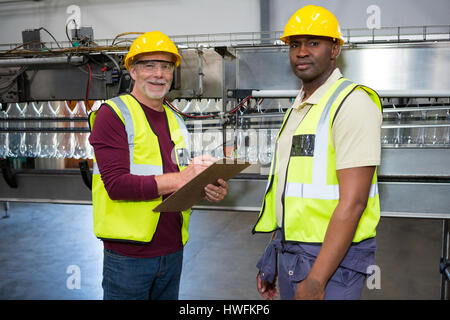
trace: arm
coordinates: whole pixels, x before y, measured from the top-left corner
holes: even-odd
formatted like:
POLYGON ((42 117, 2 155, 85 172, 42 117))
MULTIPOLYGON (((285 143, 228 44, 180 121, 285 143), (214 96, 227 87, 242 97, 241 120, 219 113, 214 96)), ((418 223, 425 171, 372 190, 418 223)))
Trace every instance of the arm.
POLYGON ((111 109, 103 104, 98 112, 92 132, 90 135, 89 140, 94 149, 97 164, 106 190, 110 198, 114 200, 122 200, 135 201, 146 200, 158 197, 157 186, 153 175, 147 176, 130 175, 129 153, 127 137, 124 125, 111 109))
POLYGON ((366 167, 359 167, 337 170, 337 174, 339 182, 340 199, 330 221, 321 250, 306 279, 298 285, 295 295, 295 299, 323 299, 326 284, 337 268, 345 255, 351 244, 362 213, 366 206, 373 176, 375 170, 375 166, 370 166, 366 167))
MULTIPOLYGON (((273 282, 263 281, 261 280, 260 271, 259 273, 258 271, 256 281, 257 279, 257 289, 259 293, 263 298, 267 300, 271 300, 275 299, 278 295, 279 292, 276 286, 277 277, 277 273, 273 282)), ((277 233, 277 231, 274 231, 272 236, 271 241, 274 240, 277 233)))

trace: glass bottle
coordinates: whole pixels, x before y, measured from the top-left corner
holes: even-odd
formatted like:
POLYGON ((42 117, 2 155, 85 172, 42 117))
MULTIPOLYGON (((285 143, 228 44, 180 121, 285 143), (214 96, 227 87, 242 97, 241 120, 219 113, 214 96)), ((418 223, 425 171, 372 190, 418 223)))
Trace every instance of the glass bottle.
MULTIPOLYGON (((72 135, 74 135, 74 147, 73 158, 78 159, 86 159, 88 154, 87 149, 89 145, 88 138, 90 133, 86 132, 76 132, 72 135)), ((87 109, 85 104, 83 101, 79 101, 76 105, 72 113, 74 118, 81 117, 87 117, 87 109)), ((88 128, 88 121, 77 121, 73 123, 74 128, 88 128)))
MULTIPOLYGON (((57 153, 57 144, 58 144, 56 132, 47 131, 43 130, 40 137, 41 145, 40 158, 52 158, 56 157, 57 153)), ((58 117, 60 102, 48 101, 43 104, 43 109, 41 115, 42 118, 47 118, 47 120, 41 122, 41 127, 44 129, 49 129, 56 128, 58 124, 55 120, 51 120, 58 117)))
MULTIPOLYGON (((28 157, 35 158, 40 156, 41 148, 41 141, 40 143, 41 136, 41 132, 37 131, 27 132, 25 137, 26 149, 26 156, 28 157)), ((28 118, 39 119, 43 110, 43 103, 32 102, 28 104, 25 114, 25 117, 28 118)), ((40 129, 41 125, 40 121, 35 120, 33 121, 27 121, 26 126, 27 128, 40 129)))
POLYGON ((243 160, 246 159, 247 150, 246 149, 246 143, 247 137, 246 132, 242 129, 237 129, 236 144, 236 157, 243 160))
MULTIPOLYGON (((75 143, 74 132, 57 132, 57 150, 56 157, 64 159, 65 158, 72 158, 74 153, 74 147, 75 143)), ((58 113, 58 117, 73 119, 73 114, 66 101, 58 101, 59 105, 58 113)), ((70 129, 74 127, 73 121, 58 121, 58 128, 70 129)))
MULTIPOLYGON (((434 145, 441 145, 446 143, 446 127, 440 127, 436 126, 436 127, 431 126, 426 128, 425 133, 425 144, 434 145)), ((427 124, 434 125, 446 124, 447 110, 431 110, 426 112, 427 124)))
MULTIPOLYGON (((9 142, 8 157, 15 157, 26 156, 25 132, 16 131, 14 132, 9 132, 9 142)), ((25 118, 24 112, 26 109, 26 104, 22 103, 10 103, 6 111, 8 118, 25 118)), ((21 129, 25 129, 25 121, 19 121, 15 120, 9 122, 9 128, 21 129)))

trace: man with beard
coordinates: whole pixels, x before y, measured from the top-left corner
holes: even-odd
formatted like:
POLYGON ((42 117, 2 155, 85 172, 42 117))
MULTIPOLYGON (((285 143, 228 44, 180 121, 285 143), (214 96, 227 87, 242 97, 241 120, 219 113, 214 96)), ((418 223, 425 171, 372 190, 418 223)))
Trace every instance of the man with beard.
POLYGON ((273 299, 279 294, 276 285, 277 277, 281 299, 359 299, 369 266, 375 263, 376 229, 380 216, 380 208, 377 184, 376 166, 380 164, 380 154, 381 102, 375 91, 345 79, 336 65, 336 60, 344 43, 337 20, 332 13, 322 7, 310 5, 298 10, 287 23, 281 40, 288 44, 291 68, 303 85, 293 105, 286 113, 278 138, 267 189, 261 211, 253 232, 275 232, 273 239, 258 263, 257 289, 264 298, 273 299))
MULTIPOLYGON (((182 118, 171 109, 164 105, 164 98, 171 86, 174 69, 180 65, 181 57, 174 43, 165 35, 158 31, 143 33, 133 42, 125 59, 125 65, 134 81, 133 92, 106 101, 99 109, 90 114, 91 135, 89 139, 95 153, 92 191, 95 235, 103 241, 104 247, 103 280, 104 299, 162 299, 167 300, 178 299, 184 245, 187 241, 190 211, 154 213, 152 209, 215 161, 214 157, 206 155, 195 158, 190 161, 189 136, 182 118)), ((226 197, 228 186, 224 180, 218 179, 218 186, 210 184, 205 187, 206 200, 217 202, 226 197)))

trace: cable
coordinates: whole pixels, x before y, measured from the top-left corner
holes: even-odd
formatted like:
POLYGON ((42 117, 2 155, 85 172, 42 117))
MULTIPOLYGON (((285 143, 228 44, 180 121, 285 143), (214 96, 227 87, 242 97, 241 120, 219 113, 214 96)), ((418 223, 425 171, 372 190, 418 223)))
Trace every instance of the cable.
POLYGON ((77 66, 80 71, 89 75, 90 73, 90 77, 96 79, 101 80, 105 80, 105 75, 101 74, 96 74, 92 73, 92 70, 89 74, 89 71, 87 71, 82 68, 84 65, 85 64, 87 64, 87 62, 81 65, 77 66))
POLYGON ((122 40, 115 42, 115 45, 117 45, 121 43, 128 42, 132 43, 134 41, 130 39, 125 39, 123 40, 122 40))
POLYGON ((253 97, 250 95, 248 96, 239 104, 237 106, 234 110, 230 111, 229 114, 232 114, 242 107, 244 103, 245 103, 251 98, 253 97))
POLYGON ((88 114, 88 110, 89 96, 91 84, 92 78, 92 71, 89 63, 87 63, 87 64, 89 71, 89 76, 87 88, 86 92, 85 107, 86 114, 88 114))
POLYGON ((102 52, 101 54, 107 57, 115 66, 118 72, 118 75, 121 76, 122 72, 122 71, 118 63, 114 58, 107 54, 102 52))
POLYGON ((138 34, 140 35, 144 33, 145 32, 124 32, 126 33, 122 33, 117 35, 116 36, 113 40, 111 46, 114 46, 114 44, 117 39, 118 38, 125 35, 138 34))
MULTIPOLYGON (((13 48, 1 53, 2 55, 6 55, 10 53, 16 53, 16 50, 22 47, 32 44, 36 44, 38 43, 42 45, 43 47, 43 49, 45 49, 50 53, 58 54, 56 53, 59 53, 55 51, 48 48, 44 42, 38 40, 34 40, 32 41, 26 42, 19 45, 13 48)), ((21 50, 23 51, 18 51, 20 54, 20 52, 37 54, 44 53, 46 52, 31 50, 21 50)))
POLYGON ((167 98, 164 98, 164 100, 173 110, 182 115, 191 118, 209 118, 214 116, 212 115, 205 115, 197 116, 186 114, 179 110, 171 104, 167 98))
MULTIPOLYGON (((173 110, 182 115, 187 117, 194 118, 209 118, 215 116, 211 114, 207 115, 196 116, 187 114, 179 110, 171 104, 167 98, 164 98, 164 100, 173 110)), ((231 114, 232 114, 242 107, 248 100, 252 98, 252 97, 253 96, 249 95, 240 103, 236 106, 237 107, 228 113, 231 114)))
POLYGON ((48 33, 55 42, 60 49, 63 49, 59 43, 55 38, 46 28, 42 27, 38 28, 38 30, 43 30, 48 33))
POLYGON ((67 38, 72 45, 73 48, 74 45, 72 41, 69 36, 68 31, 68 27, 69 23, 73 21, 74 25, 75 25, 75 29, 77 29, 76 19, 75 21, 75 19, 70 19, 67 23, 66 22, 65 31, 67 38))

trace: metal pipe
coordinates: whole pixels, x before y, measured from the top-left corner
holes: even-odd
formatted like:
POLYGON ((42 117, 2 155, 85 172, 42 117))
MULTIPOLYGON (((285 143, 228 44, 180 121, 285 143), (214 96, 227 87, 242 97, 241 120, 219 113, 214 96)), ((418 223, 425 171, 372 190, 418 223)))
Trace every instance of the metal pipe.
POLYGON ((443 123, 439 124, 386 124, 381 126, 381 128, 387 129, 404 128, 443 128, 450 127, 450 123, 446 123, 442 124, 443 123))
POLYGON ((449 110, 450 109, 450 105, 446 105, 448 106, 443 106, 417 107, 408 107, 394 108, 388 107, 390 108, 383 108, 383 113, 393 113, 410 112, 429 111, 449 110))
POLYGON ((380 97, 391 98, 446 98, 450 97, 450 90, 378 90, 377 92, 380 97))
POLYGON ((203 79, 204 75, 203 70, 203 52, 200 48, 197 52, 198 54, 198 65, 199 63, 198 70, 198 74, 199 78, 198 85, 198 90, 197 94, 198 96, 202 96, 203 94, 203 79))
POLYGON ((299 92, 299 90, 252 90, 252 97, 257 98, 293 98, 297 96, 299 92))
MULTIPOLYGON (((446 90, 378 90, 377 92, 380 97, 393 98, 427 98, 431 97, 440 98, 445 98, 450 97, 450 91, 446 90)), ((295 98, 298 94, 300 90, 252 90, 252 97, 257 98, 295 98)))
POLYGON ((69 56, 71 57, 63 56, 60 57, 56 57, 34 58, 26 58, 4 59, 0 59, 0 67, 17 66, 35 65, 48 64, 62 64, 75 63, 79 63, 83 62, 83 56, 69 56))
POLYGON ((276 117, 281 118, 279 117, 284 117, 285 114, 283 113, 257 113, 255 114, 248 114, 240 115, 241 118, 271 118, 276 117))

